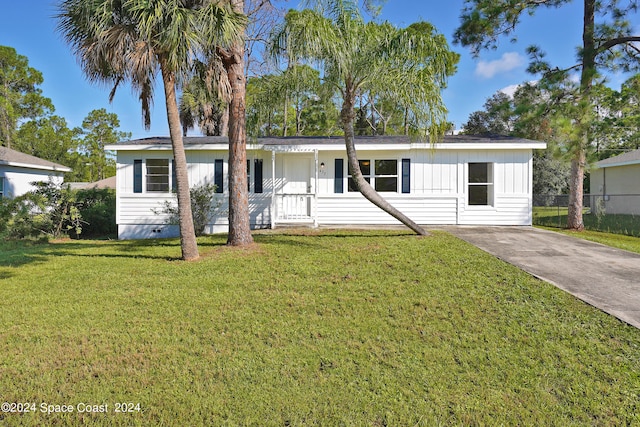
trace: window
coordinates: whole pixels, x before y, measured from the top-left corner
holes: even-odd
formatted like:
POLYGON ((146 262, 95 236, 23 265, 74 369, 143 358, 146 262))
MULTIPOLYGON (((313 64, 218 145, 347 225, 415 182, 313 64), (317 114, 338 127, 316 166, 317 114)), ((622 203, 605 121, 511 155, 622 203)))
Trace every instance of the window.
POLYGON ((0 200, 5 196, 4 191, 4 177, 0 177, 0 200))
POLYGON ((468 204, 474 206, 493 206, 493 163, 468 163, 468 204))
MULTIPOLYGON (((368 160, 360 160, 359 163, 362 174, 366 181, 372 185, 376 191, 383 192, 398 192, 398 161, 394 159, 392 160, 376 160, 372 161, 368 160)), ((357 191, 353 179, 349 176, 348 185, 348 191, 352 192, 357 191)))
POLYGON ((398 192, 398 164, 397 160, 377 160, 374 162, 375 170, 374 187, 376 191, 385 192, 398 192))
POLYGON ((254 193, 263 193, 263 159, 254 159, 254 163, 253 174, 251 172, 251 160, 248 159, 246 163, 247 167, 247 188, 248 192, 251 192, 251 186, 252 178, 253 176, 254 193))
POLYGON ((169 159, 147 159, 146 164, 146 192, 170 192, 169 179, 169 159))

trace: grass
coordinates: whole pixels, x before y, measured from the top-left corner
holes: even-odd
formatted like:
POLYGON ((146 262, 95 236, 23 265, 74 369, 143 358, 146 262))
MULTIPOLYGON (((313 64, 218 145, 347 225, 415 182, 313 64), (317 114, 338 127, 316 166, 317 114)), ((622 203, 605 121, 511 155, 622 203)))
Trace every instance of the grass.
POLYGON ((610 233, 586 230, 579 232, 577 232, 565 229, 560 229, 553 227, 540 227, 546 229, 591 241, 617 248, 640 254, 640 238, 621 234, 610 233))
POLYGON ((176 239, 135 242, 75 241, 36 244, 0 243, 0 402, 34 402, 36 413, 0 413, 0 426, 79 425, 262 425, 427 425, 631 425, 640 423, 640 332, 444 232, 423 239, 397 232, 309 231, 256 235, 256 246, 243 250, 225 248, 223 235, 199 239, 203 259, 190 263, 178 261, 179 243, 176 239), (74 413, 42 413, 42 405, 73 405, 74 413), (108 413, 79 413, 80 404, 107 405, 108 413), (140 404, 140 412, 114 413, 117 402, 140 404))
MULTIPOLYGON (((586 230, 640 237, 640 218, 636 215, 612 214, 598 216, 598 215, 586 212, 582 215, 586 230)), ((533 214, 533 224, 541 226, 561 228, 566 227, 568 214, 566 207, 534 207, 533 214)))
POLYGON ((597 215, 586 212, 582 215, 585 226, 585 230, 581 232, 575 232, 565 229, 567 222, 567 208, 549 207, 534 207, 533 216, 533 223, 537 226, 610 246, 638 253, 640 253, 640 217, 632 215, 603 215, 599 217, 597 215))

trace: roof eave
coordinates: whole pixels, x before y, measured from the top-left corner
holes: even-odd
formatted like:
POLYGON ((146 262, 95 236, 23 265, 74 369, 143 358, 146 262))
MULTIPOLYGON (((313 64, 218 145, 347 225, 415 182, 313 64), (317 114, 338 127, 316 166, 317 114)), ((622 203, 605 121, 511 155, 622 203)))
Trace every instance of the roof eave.
POLYGON ((596 168, 607 168, 612 167, 627 166, 640 164, 640 159, 636 160, 633 160, 621 162, 609 163, 601 164, 601 162, 596 163, 596 168))
POLYGON ((43 165, 39 165, 24 163, 8 161, 0 161, 0 164, 3 165, 14 167, 42 170, 52 171, 59 172, 71 172, 72 170, 71 168, 61 165, 53 165, 49 166, 43 165))
MULTIPOLYGON (((385 151, 419 149, 450 150, 471 150, 534 149, 546 149, 547 143, 534 141, 508 142, 494 143, 490 142, 466 143, 437 143, 432 145, 427 143, 376 144, 366 143, 356 144, 357 150, 378 151, 385 151)), ((344 143, 320 144, 247 144, 247 150, 254 150, 263 149, 267 151, 283 152, 331 151, 344 148, 344 143)), ((137 144, 116 144, 104 146, 106 150, 119 151, 172 151, 171 145, 163 144, 151 144, 147 145, 137 144)), ((223 151, 228 150, 228 144, 191 144, 185 146, 185 151, 218 150, 223 151)))

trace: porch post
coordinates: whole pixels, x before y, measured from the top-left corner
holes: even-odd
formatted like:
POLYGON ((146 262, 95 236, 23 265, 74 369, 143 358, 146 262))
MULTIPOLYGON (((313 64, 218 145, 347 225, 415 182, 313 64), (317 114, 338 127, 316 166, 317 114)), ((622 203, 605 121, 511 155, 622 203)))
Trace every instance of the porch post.
POLYGON ((314 228, 318 227, 317 215, 318 197, 319 175, 318 149, 315 149, 314 152, 315 175, 314 184, 314 193, 313 198, 314 202, 312 211, 314 228))
POLYGON ((271 221, 271 229, 275 229, 276 215, 277 215, 276 210, 276 174, 275 169, 276 171, 275 151, 271 151, 271 161, 272 165, 271 169, 272 173, 272 177, 271 208, 271 213, 270 217, 271 221))

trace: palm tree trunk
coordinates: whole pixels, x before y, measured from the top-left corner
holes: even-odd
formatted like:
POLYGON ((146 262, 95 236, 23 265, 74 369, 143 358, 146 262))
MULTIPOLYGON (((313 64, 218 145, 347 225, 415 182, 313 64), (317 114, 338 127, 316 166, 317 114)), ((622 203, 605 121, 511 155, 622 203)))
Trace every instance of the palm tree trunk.
POLYGON ((288 93, 285 93, 284 105, 283 114, 283 131, 282 136, 287 138, 288 134, 288 125, 287 127, 288 119, 288 106, 289 102, 288 93))
POLYGON ((199 256, 192 214, 188 178, 186 156, 183 143, 181 126, 176 94, 175 77, 170 71, 169 73, 161 60, 161 69, 164 86, 166 106, 170 136, 171 137, 176 175, 179 224, 182 255, 182 260, 196 260, 199 256))
POLYGON ((345 142, 348 159, 349 170, 357 190, 369 201, 398 220, 419 235, 425 236, 429 234, 424 229, 393 206, 382 197, 375 190, 364 178, 360 169, 359 163, 355 147, 354 137, 355 105, 355 97, 348 89, 345 92, 343 105, 341 112, 341 118, 345 135, 345 142))
MULTIPOLYGON (((244 71, 244 42, 235 42, 227 51, 222 54, 223 63, 232 89, 232 96, 229 108, 229 231, 227 244, 233 246, 242 246, 254 243, 251 235, 247 183, 246 158, 246 107, 245 103, 246 87, 246 81, 244 71)), ((231 0, 232 9, 237 13, 244 13, 244 0, 231 0)))
POLYGON ((408 118, 409 113, 409 109, 406 107, 405 106, 404 117, 404 135, 407 136, 409 135, 409 116, 408 118))

